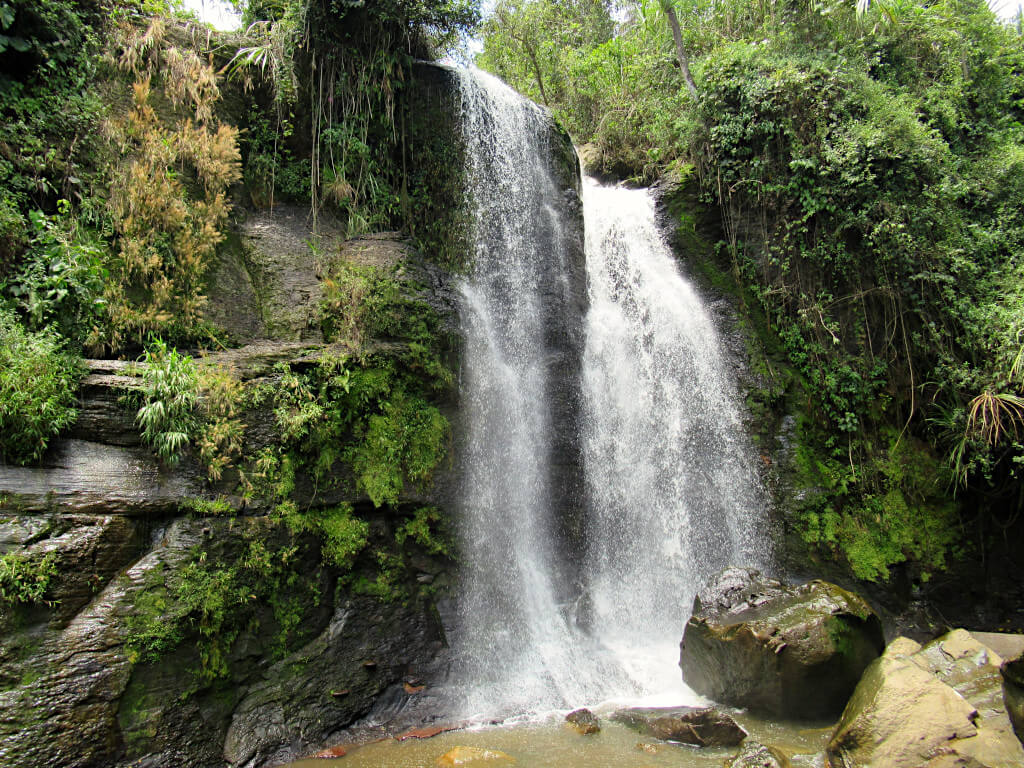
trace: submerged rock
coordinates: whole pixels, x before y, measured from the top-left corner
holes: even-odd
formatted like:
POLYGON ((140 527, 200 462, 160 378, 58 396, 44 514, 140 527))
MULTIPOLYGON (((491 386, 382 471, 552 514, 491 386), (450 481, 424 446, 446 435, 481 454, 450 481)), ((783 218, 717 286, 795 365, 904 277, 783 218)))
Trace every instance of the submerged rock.
POLYGON ((791 768, 791 762, 781 751, 775 748, 751 741, 747 741, 738 755, 728 763, 728 768, 791 768))
POLYGON ((908 638, 897 638, 866 671, 828 743, 826 757, 828 768, 850 768, 869 765, 879 768, 935 768, 961 765, 983 768, 1024 765, 1024 750, 1013 734, 1003 705, 999 656, 962 630, 955 630, 923 647, 908 638))
POLYGON ((1024 744, 1024 653, 1015 658, 1007 661, 1001 666, 1001 672, 1003 679, 1003 693, 1006 710, 1015 732, 1019 740, 1024 744))
POLYGON ((486 762, 493 762, 516 763, 515 759, 506 753, 499 751, 467 746, 457 746, 437 759, 435 764, 441 767, 471 765, 486 762))
POLYGON ((582 735, 587 735, 597 733, 601 730, 598 718, 588 709, 582 708, 573 711, 566 715, 565 719, 576 731, 582 735))
POLYGON ((681 646, 680 664, 685 682, 696 692, 724 703, 784 717, 823 718, 840 713, 865 668, 885 648, 880 619, 861 597, 828 582, 816 581, 792 587, 748 569, 727 568, 695 598, 692 615, 687 624, 681 646))
POLYGON ((646 735, 668 741, 672 741, 704 747, 725 747, 739 745, 748 734, 730 716, 711 707, 670 707, 666 708, 630 708, 617 711, 612 715, 612 719, 646 735))

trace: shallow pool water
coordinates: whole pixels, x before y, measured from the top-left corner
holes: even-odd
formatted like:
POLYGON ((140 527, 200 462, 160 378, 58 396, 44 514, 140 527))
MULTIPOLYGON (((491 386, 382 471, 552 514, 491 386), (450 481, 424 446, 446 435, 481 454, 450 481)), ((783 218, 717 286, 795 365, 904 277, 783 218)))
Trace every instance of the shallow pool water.
MULTIPOLYGON (((429 739, 385 740, 354 748, 344 757, 328 761, 322 759, 301 761, 291 764, 291 768, 322 768, 335 764, 344 768, 435 768, 436 759, 456 746, 464 745, 502 751, 516 759, 516 765, 528 768, 654 768, 663 766, 677 768, 722 768, 723 761, 739 749, 703 749, 658 741, 611 721, 599 712, 602 729, 597 735, 581 736, 564 723, 561 714, 540 722, 479 728, 448 732, 429 739)), ((799 724, 763 721, 742 713, 734 713, 735 718, 750 734, 750 739, 777 747, 789 756, 797 768, 820 768, 823 764, 822 754, 831 728, 831 723, 799 724)), ((503 762, 487 762, 480 765, 501 766, 503 762)))

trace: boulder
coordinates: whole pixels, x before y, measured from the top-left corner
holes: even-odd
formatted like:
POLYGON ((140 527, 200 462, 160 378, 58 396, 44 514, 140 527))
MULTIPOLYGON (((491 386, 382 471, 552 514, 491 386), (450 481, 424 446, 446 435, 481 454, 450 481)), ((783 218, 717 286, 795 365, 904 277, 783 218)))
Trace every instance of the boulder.
POLYGON ((1003 679, 1003 688, 1004 702, 1008 715, 1018 739, 1024 743, 1024 653, 1004 663, 1001 668, 1001 672, 1003 679))
POLYGON ((955 630, 923 647, 908 638, 897 638, 867 670, 849 702, 827 745, 826 763, 829 768, 849 768, 868 765, 878 768, 934 768, 962 765, 978 768, 1024 765, 1024 750, 1014 737, 1002 701, 999 656, 962 630, 955 630))
POLYGON ((437 759, 435 765, 445 768, 452 766, 474 765, 481 763, 492 763, 497 762, 507 764, 516 763, 515 759, 504 752, 468 746, 457 746, 437 759))
POLYGON ((668 741, 673 741, 703 747, 726 747, 739 745, 748 734, 730 716, 711 707, 669 707, 665 708, 630 708, 617 711, 612 715, 612 719, 649 736, 668 741))
POLYGON ((791 761, 778 749, 752 741, 747 741, 738 755, 728 763, 728 768, 791 768, 791 761))
POLYGON ((861 597, 822 580, 791 587, 750 569, 727 568, 695 598, 692 615, 687 624, 681 646, 680 664, 685 683, 698 693, 721 702, 777 716, 818 719, 839 715, 867 665, 885 648, 880 619, 861 597))
POLYGON ((582 708, 569 713, 565 719, 576 731, 582 735, 588 735, 600 732, 600 725, 597 717, 588 709, 582 708))

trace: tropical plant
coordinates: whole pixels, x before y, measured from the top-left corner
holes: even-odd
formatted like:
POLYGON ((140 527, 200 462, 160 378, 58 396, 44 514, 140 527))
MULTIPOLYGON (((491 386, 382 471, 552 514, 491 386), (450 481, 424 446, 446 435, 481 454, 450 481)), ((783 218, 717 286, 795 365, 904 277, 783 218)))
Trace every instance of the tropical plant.
POLYGON ((72 214, 70 202, 62 199, 57 201, 58 215, 51 217, 38 210, 29 211, 32 232, 27 248, 16 271, 7 281, 7 292, 14 298, 31 326, 37 329, 50 325, 65 337, 82 344, 98 329, 104 318, 107 249, 101 237, 80 224, 72 214))
POLYGON ((0 457, 3 461, 24 464, 39 460, 46 450, 51 439, 74 423, 77 416, 75 394, 82 370, 79 360, 65 352, 63 341, 50 329, 33 333, 26 330, 12 312, 0 308, 0 457))
POLYGON ((108 122, 110 137, 121 157, 111 184, 110 210, 117 238, 118 253, 106 291, 111 323, 109 338, 94 340, 117 349, 128 337, 142 338, 147 333, 168 328, 173 323, 187 330, 198 326, 204 301, 204 276, 224 236, 229 208, 226 189, 242 176, 236 129, 217 120, 213 108, 221 96, 214 67, 193 50, 182 50, 166 43, 166 24, 159 16, 144 30, 128 26, 121 30, 117 66, 135 79, 131 94, 131 109, 125 118, 108 122), (171 104, 186 115, 174 128, 166 125, 150 103, 156 77, 171 104), (196 195, 177 169, 187 166, 195 173, 196 195))
POLYGON ((0 607, 27 605, 48 602, 45 598, 52 579, 57 573, 57 553, 49 552, 41 556, 12 552, 0 556, 0 607))
POLYGON ((142 402, 136 413, 136 424, 141 428, 143 439, 167 465, 177 465, 199 425, 197 410, 199 399, 199 381, 196 365, 190 357, 168 347, 162 339, 156 338, 151 341, 141 358, 141 381, 137 396, 142 402))

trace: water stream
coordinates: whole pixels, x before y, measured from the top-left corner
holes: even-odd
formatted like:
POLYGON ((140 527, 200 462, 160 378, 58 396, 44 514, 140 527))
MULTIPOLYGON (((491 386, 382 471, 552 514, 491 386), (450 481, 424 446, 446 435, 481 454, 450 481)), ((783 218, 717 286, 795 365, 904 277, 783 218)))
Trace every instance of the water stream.
POLYGON ((590 662, 560 594, 554 509, 560 477, 554 475, 556 435, 568 426, 553 406, 573 395, 558 384, 578 372, 578 349, 574 352, 573 327, 561 327, 582 309, 573 294, 566 225, 557 206, 559 193, 552 178, 548 117, 535 105, 486 73, 462 73, 463 122, 475 233, 474 272, 461 288, 464 345, 461 412, 465 443, 460 452, 463 469, 460 517, 463 563, 458 620, 452 641, 467 696, 466 713, 493 716, 548 710, 590 697, 600 684, 601 668, 590 662))
POLYGON ((588 544, 585 562, 594 636, 625 665, 646 696, 664 689, 667 680, 678 678, 678 645, 696 591, 711 574, 731 563, 763 566, 767 558, 760 515, 763 508, 740 413, 733 373, 722 356, 719 335, 699 295, 682 274, 657 225, 654 202, 648 191, 602 186, 587 179, 584 190, 589 306, 583 369, 585 466, 588 491, 588 544))
POLYGON ((678 645, 695 591, 705 578, 730 562, 757 563, 764 559, 757 532, 757 483, 750 468, 731 373, 720 355, 718 335, 697 294, 684 279, 656 227, 653 204, 647 192, 585 185, 586 265, 574 260, 572 208, 552 178, 551 119, 539 108, 484 72, 463 72, 461 83, 470 195, 475 231, 474 271, 461 287, 464 350, 462 382, 463 482, 460 517, 463 570, 457 624, 450 639, 456 654, 456 674, 466 695, 465 714, 492 718, 543 712, 611 700, 661 699, 674 705, 695 699, 679 678, 678 645), (582 515, 584 541, 564 542, 565 518, 582 515))

